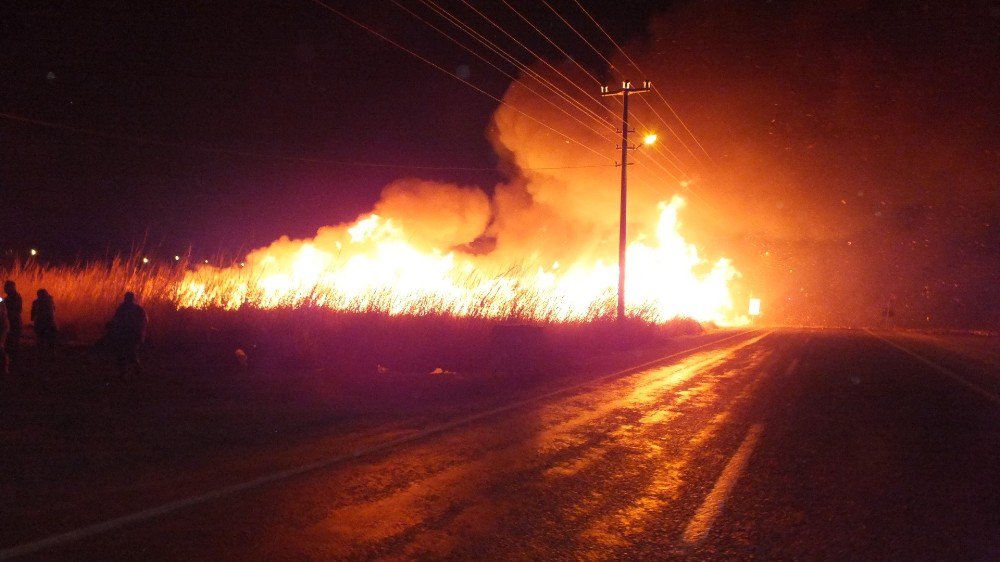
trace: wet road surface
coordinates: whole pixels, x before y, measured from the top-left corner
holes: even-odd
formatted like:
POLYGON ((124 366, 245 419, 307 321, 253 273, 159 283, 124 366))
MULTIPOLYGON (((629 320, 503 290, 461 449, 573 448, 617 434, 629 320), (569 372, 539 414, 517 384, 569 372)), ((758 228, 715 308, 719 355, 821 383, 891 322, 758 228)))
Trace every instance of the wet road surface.
POLYGON ((849 331, 799 331, 754 332, 675 357, 633 373, 611 376, 445 427, 417 428, 388 445, 343 451, 324 468, 274 475, 241 490, 207 490, 183 508, 137 512, 132 520, 107 519, 105 525, 58 538, 66 529, 40 530, 38 542, 4 546, 4 556, 26 551, 30 557, 92 559, 534 559, 811 559, 1000 560, 1000 357, 992 339, 968 340, 849 331))

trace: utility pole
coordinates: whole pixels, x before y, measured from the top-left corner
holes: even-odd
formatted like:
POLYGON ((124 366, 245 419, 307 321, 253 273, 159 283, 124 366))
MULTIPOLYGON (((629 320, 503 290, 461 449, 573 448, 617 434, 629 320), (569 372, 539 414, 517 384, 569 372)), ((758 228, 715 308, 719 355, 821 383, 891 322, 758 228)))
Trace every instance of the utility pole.
POLYGON ((619 268, 618 287, 617 320, 621 324, 625 317, 625 281, 626 259, 626 233, 627 181, 628 150, 636 148, 628 146, 628 110, 629 94, 635 94, 647 92, 652 89, 650 81, 643 81, 641 87, 634 87, 630 81, 623 81, 620 89, 612 91, 606 86, 601 87, 601 96, 616 96, 621 95, 623 99, 623 107, 621 149, 621 180, 620 203, 619 248, 619 268))

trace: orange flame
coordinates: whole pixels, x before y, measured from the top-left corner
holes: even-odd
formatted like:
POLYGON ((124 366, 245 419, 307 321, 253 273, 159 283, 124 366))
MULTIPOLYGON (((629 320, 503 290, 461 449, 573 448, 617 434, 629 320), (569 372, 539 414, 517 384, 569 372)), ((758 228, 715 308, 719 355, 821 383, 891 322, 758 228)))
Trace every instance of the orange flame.
MULTIPOLYGON (((579 256, 572 262, 495 264, 489 255, 473 255, 453 250, 418 248, 396 220, 373 213, 361 216, 355 223, 324 228, 311 240, 294 241, 284 238, 249 254, 242 268, 201 267, 187 274, 176 290, 177 306, 194 308, 219 307, 226 309, 316 306, 345 311, 375 311, 393 314, 441 313, 462 316, 558 321, 590 319, 614 313, 618 270, 617 263, 579 256)), ((726 325, 745 323, 745 317, 735 315, 729 284, 739 274, 725 257, 709 264, 679 233, 678 213, 685 201, 676 195, 670 202, 659 203, 659 220, 654 232, 638 232, 627 249, 627 313, 660 322, 679 316, 726 325)))

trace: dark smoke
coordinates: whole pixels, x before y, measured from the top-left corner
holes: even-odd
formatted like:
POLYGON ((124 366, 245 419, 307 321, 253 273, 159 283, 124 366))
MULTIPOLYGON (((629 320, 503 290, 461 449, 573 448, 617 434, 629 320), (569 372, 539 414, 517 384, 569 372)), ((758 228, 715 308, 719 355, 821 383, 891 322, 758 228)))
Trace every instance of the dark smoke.
MULTIPOLYGON (((702 165, 679 146, 686 167, 703 177, 692 187, 698 194, 686 212, 697 242, 733 258, 750 288, 764 297, 765 313, 778 322, 837 325, 878 323, 885 303, 892 306, 897 324, 939 327, 1000 327, 1000 80, 1000 16, 987 2, 868 2, 857 0, 834 2, 688 2, 662 14, 653 21, 647 38, 627 48, 686 122, 713 157, 702 165)), ((615 66, 628 71, 628 63, 619 57, 615 66)))

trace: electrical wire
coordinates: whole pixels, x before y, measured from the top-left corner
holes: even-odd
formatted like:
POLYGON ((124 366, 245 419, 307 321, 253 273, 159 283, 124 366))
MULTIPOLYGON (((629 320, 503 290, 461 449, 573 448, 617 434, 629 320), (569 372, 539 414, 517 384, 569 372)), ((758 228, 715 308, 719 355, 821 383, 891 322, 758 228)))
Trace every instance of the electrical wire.
POLYGON ((576 35, 594 51, 608 66, 612 70, 621 74, 612 62, 585 37, 578 31, 556 10, 545 0, 541 2, 576 35))
MULTIPOLYGON (((526 74, 534 77, 551 91, 565 100, 575 103, 578 108, 587 109, 570 95, 523 63, 518 60, 512 54, 500 47, 443 7, 430 0, 420 0, 424 5, 433 10, 441 17, 466 34, 479 42, 508 62, 519 68, 526 74)), ((569 115, 567 111, 536 91, 525 85, 528 91, 556 107, 563 113, 569 115)), ((684 181, 660 164, 656 162, 674 181, 680 183, 684 181)), ((589 130, 610 141, 615 140, 607 133, 602 133, 588 126, 589 130)), ((596 102, 601 103, 598 99, 586 91, 581 89, 589 97, 596 102)), ((662 180, 667 180, 653 169, 652 173, 662 180)), ((680 167, 675 165, 684 176, 690 176, 680 167)), ((444 34, 454 42, 462 44, 449 35, 444 34)), ((539 55, 526 48, 534 57, 539 55)), ((579 119, 570 116, 575 121, 582 124, 579 119)), ((432 29, 442 32, 435 26, 431 25, 432 29)), ((642 166, 647 167, 646 162, 639 162, 642 166)), ((417 17, 421 21, 427 23, 425 19, 417 17)), ((510 34, 504 31, 507 36, 513 38, 510 34)), ((497 68, 495 64, 489 63, 492 67, 497 68)), ((590 110, 589 114, 593 117, 594 113, 590 110)), ((499 27, 492 21, 494 27, 499 27)), ((481 14, 484 19, 490 20, 481 14)), ((564 76, 567 81, 572 81, 564 76)), ((514 38, 519 44, 523 44, 514 38)), ((403 8, 409 13, 413 13, 403 8)))
MULTIPOLYGON (((450 41, 457 45, 513 82, 519 80, 516 76, 504 70, 494 63, 440 28, 406 7, 396 0, 391 0, 396 6, 450 41)), ((555 109, 589 130, 598 135, 602 135, 601 131, 585 123, 567 110, 564 106, 558 104, 535 90, 530 86, 526 84, 523 86, 531 93, 543 100, 555 109)))
MULTIPOLYGON (((483 167, 436 166, 396 164, 358 161, 349 161, 275 154, 237 149, 187 144, 107 132, 94 129, 65 125, 9 113, 0 112, 0 119, 54 129, 62 130, 140 145, 147 145, 245 157, 262 158, 296 162, 327 164, 350 167, 385 168, 419 170, 452 171, 487 171, 496 172, 497 168, 483 167)), ((614 167, 614 164, 596 164, 591 165, 522 168, 531 171, 539 171, 569 169, 602 168, 614 167)))
MULTIPOLYGON (((560 13, 545 0, 543 0, 543 4, 569 29, 578 37, 607 64, 615 71, 621 73, 609 59, 571 23, 560 13)), ((700 160, 689 147, 685 144, 683 139, 673 130, 666 121, 656 113, 654 108, 654 113, 667 129, 692 155, 699 164, 703 166, 700 160)), ((657 147, 655 150, 662 153, 665 151, 673 157, 676 162, 668 160, 679 172, 686 176, 691 177, 680 164, 681 160, 675 153, 668 148, 657 147)), ((637 117, 636 122, 641 126, 645 126, 637 117)), ((642 98, 645 103, 649 106, 649 102, 642 98)), ((593 18, 587 13, 588 17, 593 21, 593 18)), ((619 104, 623 104, 622 100, 618 100, 619 104)), ((602 27, 601 31, 607 36, 602 27)), ((654 89, 657 94, 658 90, 654 89)))
MULTIPOLYGON (((714 208, 701 194, 689 187, 693 180, 681 164, 682 160, 678 155, 668 148, 660 144, 653 144, 653 150, 663 156, 669 164, 685 176, 685 181, 678 178, 657 160, 650 157, 650 161, 674 179, 681 187, 708 207, 714 208)), ((542 0, 546 7, 578 37, 585 43, 613 70, 618 71, 614 64, 560 13, 546 1, 542 0)), ((654 115, 691 155, 700 166, 705 165, 684 140, 667 122, 646 99, 642 98, 643 102, 651 109, 654 115)), ((638 66, 610 36, 580 3, 576 1, 577 5, 598 28, 639 72, 643 72, 638 66)), ((691 137, 714 164, 714 161, 680 117, 666 101, 658 89, 653 88, 655 92, 668 107, 691 137)), ((645 126, 639 118, 633 116, 635 121, 641 127, 645 126)), ((644 160, 636 159, 638 163, 642 164, 644 160)), ((623 100, 617 100, 622 106, 623 100)))
POLYGON ((599 101, 587 90, 577 84, 556 67, 537 54, 536 52, 528 47, 521 41, 508 32, 501 26, 496 23, 490 18, 477 9, 466 0, 459 0, 483 19, 499 30, 536 59, 546 66, 564 80, 576 88, 586 96, 599 104, 599 101))
POLYGON ((585 75, 593 82, 600 85, 601 81, 593 75, 586 69, 573 57, 563 49, 528 18, 513 6, 506 0, 501 0, 504 5, 535 31, 538 35, 544 39, 555 48, 564 56, 566 60, 570 61, 585 75))
POLYGON ((512 54, 501 47, 455 15, 432 0, 420 0, 420 2, 432 9, 441 17, 463 32, 477 41, 509 63, 528 77, 536 81, 562 100, 584 113, 604 127, 611 128, 610 122, 562 89, 550 80, 533 69, 527 64, 520 61, 512 54))
POLYGON ((421 61, 502 105, 506 106, 530 119, 568 141, 578 145, 587 150, 607 160, 613 160, 604 154, 588 146, 525 112, 477 86, 459 77, 423 56, 397 42, 383 34, 336 9, 321 0, 312 0, 314 3, 371 34, 381 39, 416 58, 421 61))
MULTIPOLYGON (((587 109, 568 93, 562 90, 529 67, 515 58, 512 54, 498 46, 483 35, 464 22, 457 16, 430 0, 419 0, 424 4, 435 10, 438 15, 446 19, 450 23, 478 41, 495 53, 545 85, 548 89, 565 100, 575 104, 578 109, 587 109)), ((535 52, 523 45, 523 43, 486 16, 473 7, 468 6, 482 18, 498 29, 535 57, 539 58, 535 52)), ((600 100, 571 80, 552 66, 548 65, 565 80, 573 84, 590 99, 600 104, 600 100)), ((690 176, 679 163, 680 159, 674 155, 675 161, 666 156, 668 163, 689 180, 690 176)), ((652 161, 678 183, 685 181, 657 161, 652 161)), ((521 18, 529 23, 535 31, 544 36, 542 32, 514 8, 508 4, 506 5, 521 18)), ((616 140, 608 134, 599 133, 592 128, 588 127, 592 132, 596 132, 606 140, 613 141, 616 140)), ((532 93, 541 97, 551 105, 555 105, 552 101, 535 91, 528 88, 532 93)), ((546 37, 561 53, 566 54, 563 49, 546 37)), ((656 145, 655 150, 662 154, 664 149, 656 145)), ((561 113, 568 114, 564 109, 560 108, 561 113)), ((666 180, 654 171, 661 180, 666 180)), ((647 167, 645 161, 639 164, 647 167)), ((673 151, 665 150, 673 155, 673 151)), ((585 74, 590 75, 581 67, 585 74)), ((594 81, 600 82, 591 76, 594 81)), ((573 119, 579 123, 579 119, 573 119)))
MULTIPOLYGON (((579 8, 612 44, 638 72, 642 73, 641 69, 638 65, 618 44, 580 2, 579 0, 573 0, 579 8)), ((681 117, 677 113, 657 89, 655 92, 662 101, 685 130, 709 159, 714 163, 714 161, 702 144, 689 128, 681 117)))
MULTIPOLYGON (((581 103, 546 79, 508 52, 501 48, 446 9, 437 4, 432 0, 419 0, 426 6, 432 9, 440 16, 457 28, 478 41, 499 56, 547 87, 561 98, 587 113, 594 113, 581 103)), ((510 107, 519 113, 555 132, 561 136, 593 152, 602 154, 591 148, 543 123, 509 103, 499 99, 451 73, 434 63, 376 31, 319 0, 312 1, 381 39, 386 41, 438 70, 447 74, 503 105, 510 107)), ((589 97, 596 100, 592 95, 588 93, 558 70, 549 64, 521 42, 466 1, 462 0, 464 4, 475 12, 482 18, 495 27, 536 58, 546 64, 564 79, 582 91, 589 97)), ((616 70, 613 63, 605 57, 578 31, 544 0, 543 3, 578 36, 588 44, 611 68, 616 70)), ((690 180, 683 180, 675 175, 659 162, 654 160, 652 161, 681 186, 691 191, 689 187, 690 180)), ((679 164, 668 159, 669 163, 675 167, 685 176, 690 177, 679 164)), ((456 40, 445 34, 451 40, 471 52, 472 51, 456 40)), ((430 27, 441 33, 434 25, 430 27)), ((663 178, 653 170, 654 175, 663 178)), ((536 95, 541 95, 536 92, 529 90, 536 95)), ((496 65, 490 64, 493 68, 497 68, 496 65)), ((404 10, 408 12, 412 14, 411 10, 404 10)), ((422 18, 417 18, 426 23, 422 18)), ((560 52, 565 53, 560 47, 560 52)), ((657 151, 662 153, 662 149, 657 151)), ((637 162, 642 164, 641 160, 637 162)))

